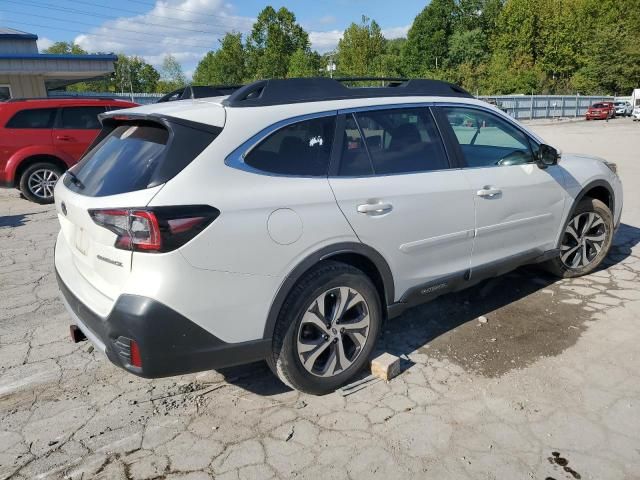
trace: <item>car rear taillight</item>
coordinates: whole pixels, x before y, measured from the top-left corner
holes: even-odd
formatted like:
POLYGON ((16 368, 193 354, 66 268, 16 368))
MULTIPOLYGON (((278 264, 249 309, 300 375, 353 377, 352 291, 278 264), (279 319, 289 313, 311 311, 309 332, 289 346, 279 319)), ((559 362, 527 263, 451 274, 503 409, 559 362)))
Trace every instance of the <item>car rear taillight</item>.
POLYGON ((148 252, 167 252, 177 249, 192 239, 218 217, 221 212, 213 207, 197 205, 193 206, 118 209, 105 209, 89 210, 90 215, 95 223, 111 231, 117 235, 114 246, 119 249, 148 252))

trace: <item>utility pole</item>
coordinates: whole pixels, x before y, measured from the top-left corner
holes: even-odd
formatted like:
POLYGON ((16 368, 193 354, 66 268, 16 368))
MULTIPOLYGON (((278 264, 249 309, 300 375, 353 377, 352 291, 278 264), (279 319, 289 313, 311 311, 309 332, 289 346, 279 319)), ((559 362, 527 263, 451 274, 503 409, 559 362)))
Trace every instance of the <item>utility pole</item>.
POLYGON ((336 64, 333 59, 334 55, 335 55, 335 51, 332 51, 329 56, 329 60, 327 64, 326 70, 330 73, 330 78, 333 78, 333 74, 336 69, 336 64))
POLYGON ((130 89, 130 98, 132 103, 134 103, 133 90, 132 84, 131 67, 131 63, 129 63, 128 66, 128 73, 130 89))
POLYGON ((533 119, 534 111, 534 99, 533 97, 534 91, 532 88, 531 97, 530 115, 530 119, 533 119))

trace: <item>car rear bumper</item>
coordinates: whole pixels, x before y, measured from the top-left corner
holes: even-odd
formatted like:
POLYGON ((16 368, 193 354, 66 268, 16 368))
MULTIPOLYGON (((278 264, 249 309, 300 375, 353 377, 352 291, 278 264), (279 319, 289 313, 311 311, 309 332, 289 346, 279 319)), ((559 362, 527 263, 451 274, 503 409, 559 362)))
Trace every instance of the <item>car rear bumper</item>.
POLYGON ((243 364, 265 359, 271 347, 271 339, 261 339, 237 343, 227 343, 219 339, 182 315, 163 304, 150 298, 134 295, 121 295, 106 319, 94 313, 76 297, 66 285, 56 270, 56 276, 64 303, 74 322, 97 348, 104 352, 112 363, 136 375, 147 378, 163 377, 243 364), (140 351, 141 367, 131 365, 131 341, 136 343, 140 351))

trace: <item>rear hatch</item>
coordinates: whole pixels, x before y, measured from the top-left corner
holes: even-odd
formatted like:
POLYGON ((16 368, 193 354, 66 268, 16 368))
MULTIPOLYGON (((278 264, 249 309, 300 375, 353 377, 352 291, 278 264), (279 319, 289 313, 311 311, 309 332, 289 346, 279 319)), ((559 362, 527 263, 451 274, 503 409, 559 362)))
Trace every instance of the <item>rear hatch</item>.
POLYGON ((68 256, 67 263, 72 263, 74 268, 93 288, 112 301, 116 299, 130 274, 133 251, 149 247, 131 242, 122 242, 135 236, 136 232, 132 233, 133 224, 129 222, 134 214, 139 221, 157 225, 157 221, 143 211, 163 185, 186 167, 217 137, 223 127, 187 121, 183 119, 153 114, 140 114, 128 109, 127 113, 107 114, 102 118, 103 128, 97 139, 82 160, 67 173, 55 188, 55 200, 62 233, 67 244, 68 256))

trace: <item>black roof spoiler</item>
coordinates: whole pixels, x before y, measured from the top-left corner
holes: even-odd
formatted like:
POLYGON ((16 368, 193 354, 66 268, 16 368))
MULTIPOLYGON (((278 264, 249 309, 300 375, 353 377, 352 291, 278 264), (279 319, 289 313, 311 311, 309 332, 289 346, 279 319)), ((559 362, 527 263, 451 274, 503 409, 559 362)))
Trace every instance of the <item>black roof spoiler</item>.
POLYGON ((333 100, 388 97, 419 96, 435 96, 473 98, 473 96, 459 86, 443 81, 427 79, 417 79, 361 77, 334 79, 323 77, 316 78, 300 78, 260 80, 244 86, 236 90, 221 103, 227 107, 248 107, 282 105, 286 104, 333 100), (387 82, 387 86, 375 87, 349 87, 344 83, 377 82, 387 82))

